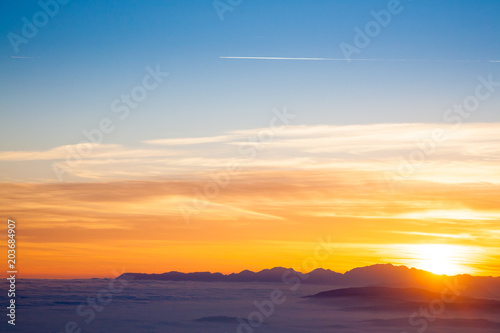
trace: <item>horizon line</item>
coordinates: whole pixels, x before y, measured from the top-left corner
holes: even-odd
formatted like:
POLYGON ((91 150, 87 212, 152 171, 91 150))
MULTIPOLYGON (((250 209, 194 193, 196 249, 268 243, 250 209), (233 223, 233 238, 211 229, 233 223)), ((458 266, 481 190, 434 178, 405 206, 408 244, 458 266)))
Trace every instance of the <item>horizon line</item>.
MULTIPOLYGON (((370 265, 355 267, 342 273, 328 268, 318 267, 308 272, 304 273, 293 268, 289 267, 277 266, 253 271, 249 269, 244 269, 238 272, 224 273, 213 271, 202 271, 182 272, 174 270, 170 271, 166 271, 159 273, 130 272, 125 272, 114 278, 117 278, 124 274, 133 274, 156 275, 171 273, 190 274, 199 273, 222 274, 224 277, 232 274, 239 274, 245 271, 248 271, 254 273, 259 273, 263 271, 270 270, 277 268, 281 268, 287 270, 289 270, 306 275, 316 270, 320 269, 343 275, 353 270, 361 268, 366 268, 376 266, 385 266, 389 265, 395 267, 405 267, 409 270, 414 269, 438 276, 445 276, 450 277, 461 276, 484 277, 500 278, 500 276, 486 275, 475 275, 467 273, 461 273, 453 275, 433 273, 433 272, 423 269, 402 264, 400 265, 389 263, 379 263, 370 265)), ((104 279, 112 279, 109 277, 77 277, 71 278, 67 277, 51 278, 46 277, 44 278, 19 278, 19 280, 23 279, 28 280, 81 280, 104 279)))

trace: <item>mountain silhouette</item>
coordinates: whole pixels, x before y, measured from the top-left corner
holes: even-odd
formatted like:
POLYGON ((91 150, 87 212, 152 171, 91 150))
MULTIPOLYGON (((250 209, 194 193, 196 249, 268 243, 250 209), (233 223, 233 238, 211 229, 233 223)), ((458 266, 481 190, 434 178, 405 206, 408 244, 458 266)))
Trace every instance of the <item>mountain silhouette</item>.
POLYGON ((477 298, 467 296, 455 295, 452 290, 448 290, 437 292, 419 288, 401 288, 379 287, 355 287, 351 288, 336 289, 322 292, 316 294, 302 297, 307 301, 333 307, 338 311, 344 311, 348 312, 363 311, 373 313, 381 312, 404 313, 415 311, 415 309, 426 308, 431 304, 441 304, 448 312, 452 312, 464 316, 474 313, 485 313, 496 314, 500 312, 500 301, 496 300, 477 298))
POLYGON ((158 274, 134 273, 124 273, 118 279, 137 280, 180 281, 215 282, 255 282, 288 283, 293 279, 300 279, 300 283, 348 287, 364 287, 368 286, 408 288, 421 288, 433 291, 440 291, 445 285, 454 284, 461 287, 461 291, 464 296, 472 296, 488 298, 500 298, 500 277, 493 277, 462 275, 451 276, 434 274, 426 271, 404 266, 395 266, 391 264, 378 264, 370 266, 355 268, 342 274, 328 269, 316 269, 308 273, 303 273, 282 267, 277 267, 256 272, 245 270, 239 273, 224 274, 220 273, 202 272, 184 273, 175 271, 158 274))

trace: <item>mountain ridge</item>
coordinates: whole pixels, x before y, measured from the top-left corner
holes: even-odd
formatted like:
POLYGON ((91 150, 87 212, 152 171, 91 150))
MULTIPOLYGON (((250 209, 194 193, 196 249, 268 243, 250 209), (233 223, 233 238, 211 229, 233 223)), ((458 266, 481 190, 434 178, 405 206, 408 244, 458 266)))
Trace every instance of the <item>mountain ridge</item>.
POLYGON ((408 267, 404 265, 382 264, 368 265, 370 266, 357 267, 343 273, 336 272, 330 269, 317 268, 307 273, 298 272, 292 268, 288 268, 279 266, 268 269, 263 269, 259 271, 244 270, 237 273, 236 272, 225 274, 218 272, 200 271, 202 272, 187 272, 172 271, 161 273, 139 273, 127 272, 122 274, 117 278, 129 278, 134 276, 139 280, 154 280, 177 281, 202 280, 205 278, 209 280, 226 279, 230 282, 238 277, 253 279, 257 278, 254 282, 259 282, 264 277, 270 277, 272 279, 278 274, 282 274, 287 271, 294 273, 298 275, 319 277, 321 275, 333 277, 338 277, 342 276, 351 280, 356 280, 361 279, 367 275, 370 275, 375 278, 383 279, 387 277, 387 274, 392 274, 397 273, 397 276, 405 276, 412 275, 416 276, 447 277, 481 278, 484 279, 500 279, 500 277, 486 276, 476 276, 468 274, 459 274, 455 275, 437 274, 420 269, 408 267))
POLYGON ((348 287, 381 286, 407 288, 416 287, 431 290, 441 290, 445 285, 453 284, 464 287, 464 294, 484 297, 490 295, 496 298, 500 298, 500 277, 475 276, 463 274, 453 276, 439 275, 423 270, 388 264, 377 264, 369 266, 355 268, 344 273, 340 273, 327 269, 319 268, 307 273, 298 272, 290 268, 276 267, 255 272, 248 270, 244 270, 238 273, 224 274, 220 273, 202 272, 184 273, 175 271, 157 274, 137 273, 123 273, 118 279, 132 280, 177 281, 212 282, 244 282, 277 283, 294 284, 298 283, 348 287))

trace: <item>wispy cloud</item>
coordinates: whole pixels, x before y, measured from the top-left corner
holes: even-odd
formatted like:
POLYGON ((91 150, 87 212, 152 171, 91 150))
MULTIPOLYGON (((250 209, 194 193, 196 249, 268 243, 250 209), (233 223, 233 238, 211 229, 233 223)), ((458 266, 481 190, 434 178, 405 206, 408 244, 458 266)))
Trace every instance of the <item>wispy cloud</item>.
MULTIPOLYGON (((79 249, 94 248, 93 253, 88 258, 98 260, 98 253, 106 253, 107 260, 117 261, 127 259, 129 264, 152 267, 159 262, 177 267, 180 262, 188 262, 199 267, 208 261, 206 254, 210 253, 210 264, 251 262, 253 259, 270 267, 277 264, 287 265, 286 258, 302 256, 310 241, 323 234, 332 234, 331 244, 335 251, 335 269, 352 268, 359 261, 407 263, 411 248, 406 252, 390 245, 395 243, 420 244, 440 239, 449 244, 463 245, 466 251, 470 247, 491 247, 488 253, 498 253, 498 233, 488 232, 497 221, 479 219, 467 220, 450 220, 451 224, 436 223, 440 217, 421 220, 401 217, 417 212, 448 208, 450 212, 473 211, 477 215, 500 216, 497 185, 484 183, 471 186, 467 184, 451 184, 447 186, 425 182, 413 182, 403 187, 397 195, 382 190, 385 184, 372 173, 349 170, 247 170, 233 176, 229 185, 221 189, 218 196, 208 199, 194 190, 204 191, 207 185, 215 184, 209 176, 201 178, 197 176, 143 180, 103 182, 101 177, 94 182, 70 183, 0 183, 1 216, 14 216, 23 223, 23 242, 28 267, 39 267, 39 249, 57 248, 62 254, 45 259, 49 268, 74 260, 74 256, 88 254, 79 249), (204 208, 192 216, 192 223, 186 225, 182 216, 182 208, 195 209, 200 206, 204 208), (139 252, 131 244, 147 244, 139 252)), ((475 263, 481 263, 481 258, 473 258, 475 263)))
POLYGON ((461 234, 451 234, 433 233, 419 232, 399 231, 393 231, 393 233, 411 235, 425 236, 441 238, 465 239, 475 239, 476 237, 469 234, 459 233, 461 234))
POLYGON ((155 140, 148 140, 143 142, 151 145, 165 145, 169 146, 184 145, 191 145, 211 143, 218 142, 229 141, 232 137, 228 135, 221 135, 223 136, 202 137, 180 138, 161 139, 155 140))
POLYGON ((455 210, 453 209, 446 210, 431 210, 416 212, 407 213, 395 216, 398 218, 415 219, 430 219, 434 220, 438 219, 457 220, 500 220, 500 213, 486 212, 481 212, 468 209, 455 210))
POLYGON ((349 62, 353 61, 358 62, 448 62, 469 63, 492 62, 499 62, 494 60, 467 60, 433 59, 418 59, 396 58, 360 58, 356 59, 346 58, 334 58, 312 57, 280 57, 258 56, 220 56, 219 59, 235 59, 258 60, 285 60, 308 61, 328 61, 349 62))
POLYGON ((81 180, 88 179, 105 181, 180 176, 198 179, 218 170, 226 170, 228 163, 235 160, 241 172, 250 172, 254 170, 320 170, 331 173, 344 174, 353 171, 358 179, 371 179, 378 182, 386 172, 397 166, 403 156, 418 148, 424 140, 429 140, 434 129, 443 129, 447 134, 446 140, 435 144, 433 155, 408 180, 436 183, 473 183, 477 182, 500 183, 498 164, 500 160, 500 123, 484 124, 463 124, 458 130, 442 124, 385 124, 330 126, 288 126, 285 131, 276 132, 272 140, 262 140, 259 136, 263 129, 235 130, 212 136, 165 138, 150 140, 131 146, 112 144, 81 144, 61 146, 41 151, 0 151, 2 180, 24 179, 31 182, 39 179, 56 178, 52 171, 51 162, 68 163, 68 159, 73 160, 76 151, 91 151, 81 156, 77 166, 67 171, 81 180), (15 162, 33 162, 32 166, 17 169, 15 162))
POLYGON ((0 151, 0 161, 24 161, 47 160, 63 160, 69 157, 73 158, 77 151, 84 151, 89 153, 79 155, 83 158, 87 157, 90 159, 104 159, 109 161, 111 159, 136 158, 142 158, 178 155, 182 152, 178 150, 177 151, 164 149, 160 150, 156 149, 135 149, 116 144, 102 144, 80 143, 81 144, 59 146, 45 151, 0 151))

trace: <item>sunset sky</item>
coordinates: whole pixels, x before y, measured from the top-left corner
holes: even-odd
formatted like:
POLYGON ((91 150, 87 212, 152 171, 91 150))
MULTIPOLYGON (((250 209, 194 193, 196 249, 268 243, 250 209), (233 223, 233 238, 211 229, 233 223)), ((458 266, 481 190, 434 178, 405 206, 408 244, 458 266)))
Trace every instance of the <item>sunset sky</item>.
MULTIPOLYGON (((341 272, 377 263, 407 265, 438 273, 500 276, 500 30, 499 1, 400 1, 400 11, 350 62, 333 60, 345 57, 339 45, 354 42, 355 30, 374 20, 371 11, 387 10, 389 1, 243 1, 220 18, 211 1, 108 1, 101 3, 74 0, 62 6, 28 42, 15 49, 7 37, 0 40, 0 216, 17 220, 19 270, 22 277, 50 278, 109 277, 117 272, 216 271, 226 273, 282 266, 308 272, 303 260, 314 256, 319 244, 329 257, 316 260, 317 266, 341 272), (327 58, 331 60, 230 59, 226 57, 327 58), (148 95, 127 105, 123 98, 144 91, 148 95)), ((7 1, 0 5, 0 33, 22 35, 23 20, 42 10, 36 0, 23 2, 7 1)))

